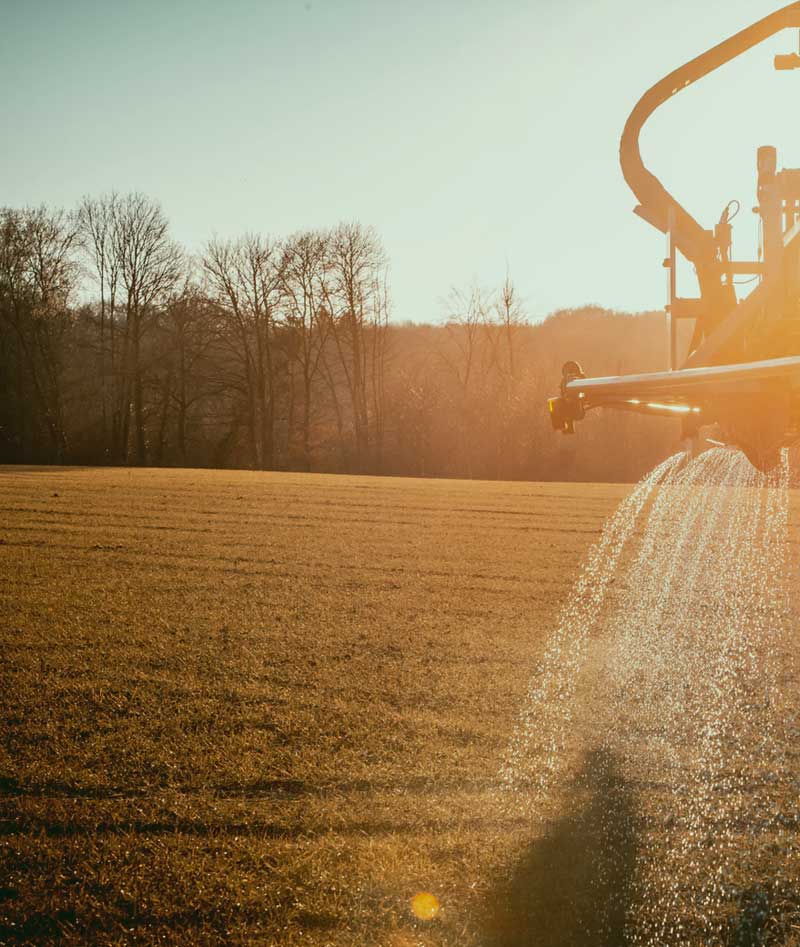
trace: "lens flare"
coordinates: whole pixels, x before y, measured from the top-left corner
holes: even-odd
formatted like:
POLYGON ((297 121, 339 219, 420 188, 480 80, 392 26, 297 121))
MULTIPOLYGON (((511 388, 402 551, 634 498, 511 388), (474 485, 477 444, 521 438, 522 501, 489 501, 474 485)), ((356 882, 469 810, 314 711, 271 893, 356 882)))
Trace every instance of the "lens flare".
POLYGON ((426 921, 433 920, 438 914, 440 910, 440 903, 436 896, 429 892, 419 892, 413 896, 410 903, 412 912, 418 919, 426 921))

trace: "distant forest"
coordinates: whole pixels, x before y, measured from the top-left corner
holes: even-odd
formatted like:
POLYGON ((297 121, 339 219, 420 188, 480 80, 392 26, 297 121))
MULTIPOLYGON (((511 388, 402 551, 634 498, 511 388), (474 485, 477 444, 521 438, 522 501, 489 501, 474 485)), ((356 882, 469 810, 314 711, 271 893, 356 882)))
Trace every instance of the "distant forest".
POLYGON ((574 357, 593 375, 662 368, 666 359, 662 313, 624 315, 593 307, 563 311, 533 323, 509 277, 494 290, 452 290, 443 306, 440 325, 392 322, 386 254, 374 229, 353 223, 278 239, 255 235, 209 242, 198 257, 189 257, 173 239, 161 208, 144 195, 114 195, 85 200, 76 212, 42 209, 0 209, 0 463, 176 465, 494 479, 627 481, 637 478, 676 445, 677 423, 606 412, 586 418, 572 438, 551 432, 545 398, 557 392, 562 362, 574 357))

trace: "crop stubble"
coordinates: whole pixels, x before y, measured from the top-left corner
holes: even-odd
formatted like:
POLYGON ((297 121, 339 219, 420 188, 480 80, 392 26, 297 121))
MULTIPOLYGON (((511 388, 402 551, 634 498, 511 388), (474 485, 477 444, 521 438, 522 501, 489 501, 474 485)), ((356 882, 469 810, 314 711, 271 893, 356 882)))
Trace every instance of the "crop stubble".
POLYGON ((513 917, 493 928, 497 900, 509 894, 501 869, 540 832, 497 802, 497 772, 533 666, 586 550, 628 486, 466 482, 224 471, 0 468, 0 633, 3 651, 0 854, 0 942, 120 943, 419 944, 515 943, 513 917), (430 922, 414 918, 409 899, 423 889, 437 895, 442 911, 430 922))

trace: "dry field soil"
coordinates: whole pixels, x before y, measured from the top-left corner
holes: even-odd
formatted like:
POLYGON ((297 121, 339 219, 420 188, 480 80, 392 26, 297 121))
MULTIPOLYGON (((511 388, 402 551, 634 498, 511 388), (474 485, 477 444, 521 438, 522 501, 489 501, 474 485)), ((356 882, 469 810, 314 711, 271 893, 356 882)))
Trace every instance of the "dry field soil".
POLYGON ((554 924, 568 944, 572 903, 605 894, 586 880, 585 838, 562 838, 557 870, 540 859, 542 828, 498 803, 497 774, 533 668, 590 544, 629 486, 466 482, 224 471, 0 468, 0 731, 0 944, 145 944, 384 945, 388 947, 547 944, 540 932, 554 924))

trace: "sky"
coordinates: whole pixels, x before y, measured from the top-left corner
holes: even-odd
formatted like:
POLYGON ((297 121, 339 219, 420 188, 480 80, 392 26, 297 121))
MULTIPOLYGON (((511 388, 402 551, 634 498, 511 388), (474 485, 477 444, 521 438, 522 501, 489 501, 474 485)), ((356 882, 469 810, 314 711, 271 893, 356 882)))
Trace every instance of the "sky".
MULTIPOLYGON (((510 273, 531 317, 591 303, 628 312, 660 308, 665 302, 664 237, 631 213, 634 203, 617 164, 619 136, 630 109, 649 86, 681 63, 782 5, 768 0, 714 2, 637 0, 174 0, 0 0, 0 205, 76 206, 84 195, 141 190, 163 205, 175 237, 196 253, 211 236, 235 237, 249 231, 281 236, 352 220, 375 226, 389 255, 394 319, 421 322, 444 318, 444 299, 451 287, 496 286, 510 273)), ((670 100, 642 132, 645 162, 704 225, 711 227, 731 197, 743 203, 734 231, 734 251, 740 258, 755 253, 755 150, 761 143, 778 146, 779 166, 800 165, 800 72, 773 72, 772 55, 797 49, 798 36, 788 31, 670 100)), ((692 296, 691 272, 683 271, 679 292, 692 296)))

